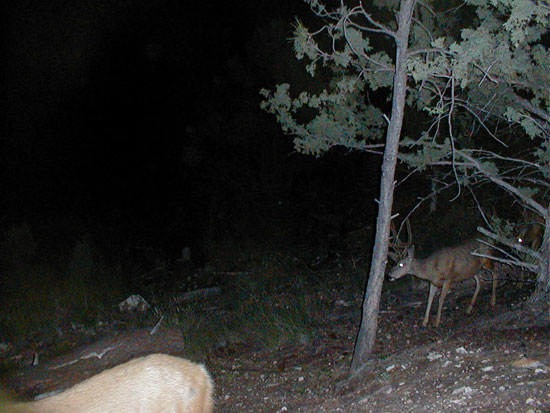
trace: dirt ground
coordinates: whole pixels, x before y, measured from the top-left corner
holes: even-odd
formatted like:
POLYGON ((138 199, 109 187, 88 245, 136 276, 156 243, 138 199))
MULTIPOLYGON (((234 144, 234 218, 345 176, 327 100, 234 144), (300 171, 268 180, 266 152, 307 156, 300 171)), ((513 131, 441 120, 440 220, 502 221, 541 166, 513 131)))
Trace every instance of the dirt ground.
MULTIPOLYGON (((486 289, 480 294, 472 315, 467 317, 463 310, 469 302, 472 286, 465 282, 448 295, 440 327, 421 328, 427 294, 426 286, 419 282, 383 290, 376 348, 372 358, 354 378, 348 375, 356 332, 359 322, 362 294, 335 290, 333 294, 314 293, 324 304, 325 312, 318 315, 319 326, 312 337, 305 337, 294 345, 270 350, 252 348, 242 344, 228 344, 212 351, 206 364, 216 382, 216 412, 534 412, 550 412, 550 340, 549 313, 542 317, 521 309, 522 296, 514 284, 506 284, 497 290, 497 307, 494 312, 488 304, 490 295, 486 289), (532 319, 547 319, 540 326, 533 325, 532 319)), ((140 355, 158 352, 186 356, 178 331, 162 328, 152 337, 146 329, 107 334, 103 339, 34 367, 23 367, 3 379, 14 393, 26 399, 37 394, 70 386, 98 372, 140 355)), ((27 364, 24 356, 19 362, 27 364)))

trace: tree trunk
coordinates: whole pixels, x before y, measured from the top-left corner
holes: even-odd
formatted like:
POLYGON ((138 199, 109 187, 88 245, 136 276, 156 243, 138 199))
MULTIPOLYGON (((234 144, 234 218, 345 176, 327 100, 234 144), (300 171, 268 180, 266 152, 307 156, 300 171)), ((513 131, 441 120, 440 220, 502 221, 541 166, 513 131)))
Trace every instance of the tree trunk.
POLYGON ((376 336, 380 296, 383 282, 388 249, 388 243, 394 187, 394 178, 400 137, 403 121, 407 82, 407 72, 406 63, 409 35, 412 19, 412 15, 416 0, 402 0, 398 17, 398 30, 395 34, 396 50, 396 64, 393 85, 393 94, 391 120, 388 129, 382 167, 379 208, 377 220, 375 241, 367 288, 363 302, 361 323, 357 337, 351 367, 351 374, 356 373, 365 362, 372 351, 376 336))
POLYGON ((548 212, 545 221, 545 232, 543 236, 543 241, 539 253, 541 257, 539 264, 539 270, 537 276, 536 290, 531 298, 534 301, 539 301, 548 303, 550 298, 550 217, 548 212))

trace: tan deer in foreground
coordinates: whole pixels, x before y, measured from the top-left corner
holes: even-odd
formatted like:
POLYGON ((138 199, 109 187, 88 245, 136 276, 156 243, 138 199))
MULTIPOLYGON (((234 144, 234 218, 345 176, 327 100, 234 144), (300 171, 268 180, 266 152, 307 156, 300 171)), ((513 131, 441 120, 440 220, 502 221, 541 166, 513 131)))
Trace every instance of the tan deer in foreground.
POLYGON ((111 369, 106 370, 63 392, 37 401, 25 403, 11 403, 4 407, 0 406, 0 412, 5 413, 153 413, 213 413, 213 383, 206 369, 202 366, 181 358, 159 354, 154 354, 144 357, 135 359, 111 369))
MULTIPOLYGON (((418 260, 414 255, 414 245, 405 246, 406 256, 396 264, 389 274, 390 281, 403 277, 407 273, 430 282, 430 288, 427 306, 422 326, 427 327, 432 303, 437 290, 441 289, 435 326, 439 327, 443 305, 447 294, 453 285, 458 282, 472 278, 477 282, 474 294, 466 311, 469 315, 472 310, 480 288, 480 280, 477 274, 483 268, 491 270, 492 262, 489 258, 472 255, 471 252, 489 255, 492 249, 488 246, 474 239, 465 242, 457 246, 440 249, 427 258, 418 260)), ((491 305, 493 308, 496 303, 496 279, 493 274, 491 305)))

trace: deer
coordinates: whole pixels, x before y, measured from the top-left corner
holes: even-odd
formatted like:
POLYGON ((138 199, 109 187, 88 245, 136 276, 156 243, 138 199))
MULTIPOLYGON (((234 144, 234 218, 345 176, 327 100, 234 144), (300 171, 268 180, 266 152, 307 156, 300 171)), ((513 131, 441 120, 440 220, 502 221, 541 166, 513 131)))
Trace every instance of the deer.
POLYGON ((522 214, 524 222, 520 224, 521 226, 521 230, 516 239, 517 242, 529 248, 534 251, 536 251, 540 248, 545 230, 544 220, 542 216, 531 210, 523 209, 522 214))
POLYGON ((11 413, 149 413, 171 412, 186 413, 213 413, 213 385, 212 380, 205 367, 182 358, 161 354, 153 354, 145 357, 138 358, 102 372, 58 394, 34 402, 7 403, 5 407, 0 406, 0 412, 11 413))
MULTIPOLYGON (((524 208, 522 211, 523 222, 518 224, 520 231, 515 240, 518 244, 531 250, 531 252, 537 252, 542 244, 545 228, 545 223, 543 217, 534 211, 529 209, 524 208)), ((522 270, 519 274, 517 284, 518 288, 522 288, 524 284, 530 282, 530 276, 528 271, 522 270)), ((526 255, 530 255, 528 251, 526 255)))
MULTIPOLYGON (((471 313, 480 289, 480 280, 478 274, 482 268, 492 272, 492 261, 486 256, 492 252, 492 248, 486 244, 482 243, 475 239, 468 240, 459 245, 440 249, 424 259, 415 258, 415 246, 410 244, 412 238, 408 221, 409 242, 404 244, 399 240, 394 227, 392 227, 393 243, 405 251, 404 258, 398 261, 389 274, 389 279, 393 281, 409 274, 430 282, 430 287, 427 305, 422 325, 425 328, 428 324, 432 302, 437 291, 441 289, 435 326, 439 327, 443 305, 448 292, 454 284, 474 277, 476 284, 474 294, 466 311, 467 315, 471 313), (484 255, 484 257, 470 254, 473 252, 484 255)), ((497 281, 493 274, 492 281, 492 288, 491 307, 494 308, 496 304, 496 291, 497 281)), ((399 256, 391 253, 387 254, 395 259, 399 256)))

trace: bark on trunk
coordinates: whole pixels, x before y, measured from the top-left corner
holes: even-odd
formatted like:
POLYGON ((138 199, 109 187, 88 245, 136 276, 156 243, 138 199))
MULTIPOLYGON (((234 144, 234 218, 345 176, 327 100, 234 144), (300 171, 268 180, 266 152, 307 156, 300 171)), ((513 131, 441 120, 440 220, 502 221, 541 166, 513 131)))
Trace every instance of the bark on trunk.
POLYGON ((536 289, 531 298, 532 301, 550 303, 550 216, 545 216, 545 232, 543 236, 543 241, 539 253, 541 257, 539 264, 539 268, 537 276, 537 280, 536 289))
POLYGON ((407 74, 406 61, 409 35, 412 19, 412 13, 417 0, 402 0, 398 17, 398 30, 395 37, 396 47, 396 65, 393 83, 393 94, 391 120, 388 129, 382 167, 379 208, 376 229, 376 234, 371 265, 366 293, 364 297, 361 323, 357 337, 351 367, 351 374, 356 373, 367 360, 373 349, 376 336, 380 296, 384 277, 388 247, 388 243, 394 187, 394 179, 399 143, 403 120, 406 94, 407 74))

